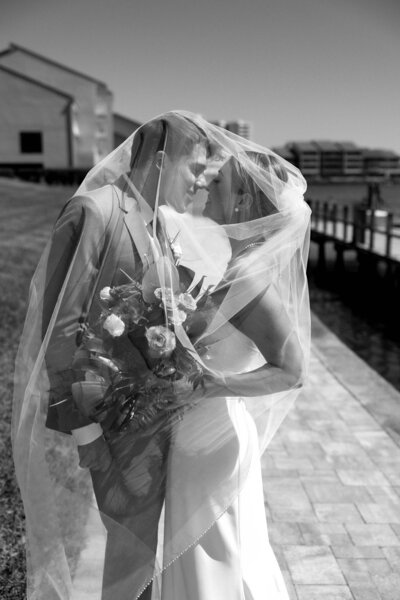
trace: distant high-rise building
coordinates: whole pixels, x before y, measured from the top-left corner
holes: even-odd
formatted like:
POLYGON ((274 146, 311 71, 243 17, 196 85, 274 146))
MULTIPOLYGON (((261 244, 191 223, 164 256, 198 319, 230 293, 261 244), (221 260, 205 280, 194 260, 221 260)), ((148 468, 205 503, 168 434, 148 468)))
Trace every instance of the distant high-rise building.
POLYGON ((229 131, 247 139, 251 139, 251 126, 250 122, 242 120, 236 121, 230 121, 226 124, 225 128, 229 131))

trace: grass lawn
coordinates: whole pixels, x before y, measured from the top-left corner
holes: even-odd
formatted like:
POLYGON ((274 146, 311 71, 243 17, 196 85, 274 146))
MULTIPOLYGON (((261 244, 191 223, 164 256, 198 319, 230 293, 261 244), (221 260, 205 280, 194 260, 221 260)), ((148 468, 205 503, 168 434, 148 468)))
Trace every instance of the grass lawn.
POLYGON ((30 184, 12 180, 0 179, 0 375, 0 554, 0 580, 1 600, 22 600, 25 596, 24 514, 17 484, 15 479, 11 454, 10 432, 12 384, 14 360, 25 314, 29 283, 54 222, 64 202, 72 193, 71 189, 30 184))

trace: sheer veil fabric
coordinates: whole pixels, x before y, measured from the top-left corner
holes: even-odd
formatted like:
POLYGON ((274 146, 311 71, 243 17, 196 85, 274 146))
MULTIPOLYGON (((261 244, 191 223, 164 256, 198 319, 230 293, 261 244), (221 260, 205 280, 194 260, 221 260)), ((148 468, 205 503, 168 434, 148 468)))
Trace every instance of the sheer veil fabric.
MULTIPOLYGON (((233 531, 241 529, 235 509, 246 490, 257 462, 301 390, 307 370, 310 340, 309 306, 306 274, 310 211, 303 199, 306 184, 298 169, 264 147, 243 139, 185 111, 172 111, 149 121, 89 172, 74 196, 64 205, 32 280, 26 321, 16 362, 13 425, 13 447, 16 471, 26 513, 29 600, 94 600, 152 598, 181 600, 172 581, 173 569, 200 545, 225 515, 236 515, 233 531), (141 381, 144 373, 168 383, 180 410, 160 410, 143 426, 131 411, 123 427, 113 426, 82 409, 71 389, 81 382, 109 389, 114 377, 110 364, 141 381), (133 285, 140 296, 140 315, 128 332, 105 331, 104 310, 110 291, 133 285), (113 460, 106 470, 80 468, 76 442, 70 431, 84 431, 89 443, 102 427, 113 460), (164 361, 173 374, 166 377, 152 354, 148 330, 153 325, 170 333, 180 357, 179 368, 164 361), (91 346, 87 363, 78 360, 82 336, 90 329, 102 348, 91 346)), ((226 543, 240 552, 240 535, 226 543)), ((255 595, 240 595, 236 597, 261 598, 255 595)), ((204 598, 194 593, 186 598, 204 598)))

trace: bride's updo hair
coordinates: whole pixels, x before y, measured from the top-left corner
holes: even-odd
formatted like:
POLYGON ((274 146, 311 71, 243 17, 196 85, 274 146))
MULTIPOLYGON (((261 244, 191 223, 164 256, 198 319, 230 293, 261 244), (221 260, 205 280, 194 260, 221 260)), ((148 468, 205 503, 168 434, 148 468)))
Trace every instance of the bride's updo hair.
MULTIPOLYGON (((232 164, 241 182, 241 194, 249 193, 252 198, 251 212, 249 216, 249 220, 260 218, 277 213, 278 211, 276 204, 260 187, 257 183, 255 178, 250 175, 248 170, 237 160, 233 160, 232 164)), ((279 182, 280 185, 288 182, 288 174, 277 157, 272 154, 267 154, 252 152, 248 152, 246 155, 263 175, 263 179, 267 174, 273 188, 274 186, 274 181, 279 182)))

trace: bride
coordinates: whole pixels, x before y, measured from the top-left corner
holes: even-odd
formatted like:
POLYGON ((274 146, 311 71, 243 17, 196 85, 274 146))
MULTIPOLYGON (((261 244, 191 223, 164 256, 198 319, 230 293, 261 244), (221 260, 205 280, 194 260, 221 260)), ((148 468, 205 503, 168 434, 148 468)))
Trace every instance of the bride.
POLYGON ((29 309, 16 365, 13 442, 16 470, 26 512, 28 549, 28 599, 206 600, 288 599, 280 570, 268 542, 259 458, 295 399, 304 380, 309 348, 309 311, 305 269, 308 246, 309 211, 302 199, 306 184, 297 169, 268 150, 214 126, 192 113, 174 110, 145 124, 89 173, 74 198, 65 205, 32 282, 29 309))

